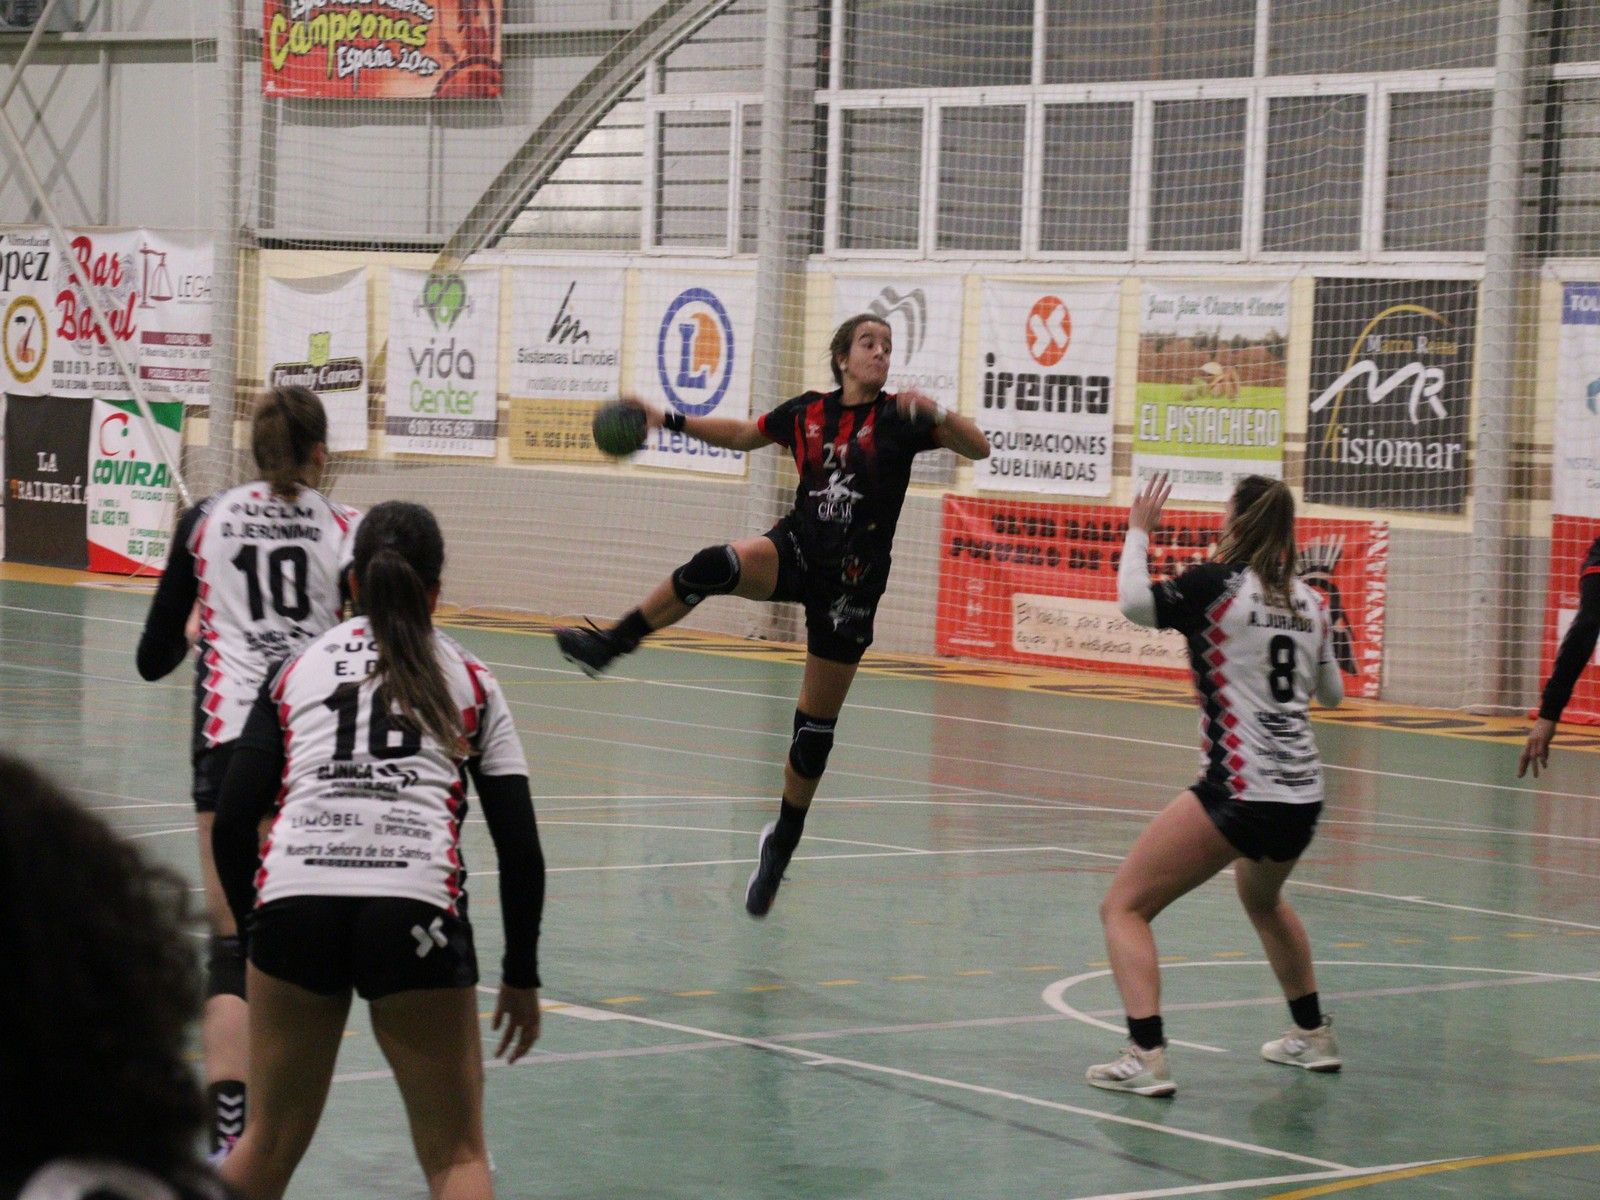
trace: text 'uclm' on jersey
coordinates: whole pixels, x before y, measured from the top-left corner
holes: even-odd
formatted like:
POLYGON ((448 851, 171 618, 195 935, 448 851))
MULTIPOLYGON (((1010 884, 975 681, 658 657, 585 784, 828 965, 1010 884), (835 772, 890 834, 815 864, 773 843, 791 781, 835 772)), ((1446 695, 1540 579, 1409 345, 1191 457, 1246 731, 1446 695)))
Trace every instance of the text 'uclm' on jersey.
POLYGON ((243 501, 229 507, 230 520, 223 522, 223 536, 271 540, 306 540, 317 542, 322 540, 324 531, 316 522, 317 515, 314 509, 301 505, 293 505, 274 500, 264 503, 243 501))
POLYGON ((1031 411, 1102 415, 1110 411, 1111 377, 1103 375, 1046 374, 1026 372, 994 371, 996 356, 989 352, 985 357, 985 369, 982 382, 982 407, 986 409, 1004 409, 1009 405, 1020 411, 1031 411))

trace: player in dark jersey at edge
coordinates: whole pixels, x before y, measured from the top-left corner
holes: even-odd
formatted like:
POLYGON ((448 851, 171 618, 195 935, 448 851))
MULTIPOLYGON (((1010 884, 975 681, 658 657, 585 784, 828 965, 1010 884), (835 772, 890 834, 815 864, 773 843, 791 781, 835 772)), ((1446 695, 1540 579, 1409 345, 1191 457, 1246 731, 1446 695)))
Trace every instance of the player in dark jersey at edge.
POLYGON ((273 670, 259 692, 224 783, 214 830, 216 863, 237 923, 248 932, 252 1109, 243 1135, 219 1171, 248 1200, 282 1197, 316 1129, 326 1099, 354 991, 369 1002, 373 1032, 402 1092, 417 1156, 435 1200, 486 1200, 493 1194, 483 1127, 483 1050, 476 1002, 477 962, 467 903, 461 836, 470 773, 496 852, 505 938, 502 980, 492 1028, 504 1029, 497 1052, 516 1063, 539 1033, 537 948, 546 877, 523 752, 505 696, 483 662, 432 627, 444 560, 444 544, 433 514, 415 503, 385 502, 372 508, 356 535, 350 590, 360 615, 334 627, 273 670), (257 823, 275 809, 270 834, 258 848, 257 823))
POLYGON ((213 1113, 212 1154, 224 1155, 244 1124, 247 1008, 244 995, 244 953, 211 861, 211 837, 217 794, 246 715, 271 663, 336 623, 342 606, 340 572, 358 515, 317 492, 326 464, 327 417, 320 399, 306 388, 276 387, 255 406, 251 450, 261 478, 207 498, 182 516, 137 649, 137 667, 144 680, 158 680, 179 666, 189 651, 188 622, 198 603, 200 653, 196 661, 192 794, 197 814, 201 869, 211 936, 208 955, 207 998, 202 1026, 205 1078, 213 1113))
POLYGON ((1518 778, 1523 777, 1531 767, 1535 779, 1548 765, 1550 748, 1557 726, 1583 668, 1592 658, 1600 631, 1600 538, 1595 538, 1580 570, 1580 603, 1578 611, 1561 642, 1549 677, 1544 686, 1537 718, 1529 732, 1519 761, 1518 778))
POLYGON ((891 330, 879 317, 862 313, 843 322, 832 335, 829 351, 835 390, 803 393, 754 420, 645 410, 649 426, 681 431, 719 448, 750 451, 775 443, 791 451, 800 477, 792 511, 763 536, 701 549, 611 629, 564 628, 556 632, 561 652, 593 676, 652 632, 677 622, 708 596, 730 594, 752 600, 798 602, 805 608, 808 654, 787 758, 779 817, 761 832, 757 867, 746 886, 746 910, 758 918, 769 912, 828 760, 837 720, 863 653, 872 641, 875 613, 889 576, 892 542, 916 453, 944 447, 974 461, 988 457, 989 445, 977 424, 917 391, 884 392, 892 351, 891 330))
POLYGON ((1125 1007, 1131 1044, 1118 1059, 1088 1068, 1087 1079, 1095 1087, 1150 1096, 1173 1095, 1160 1010, 1160 972, 1151 921, 1170 904, 1232 864, 1237 892, 1288 1002, 1294 1028, 1260 1050, 1267 1060, 1320 1073, 1341 1067, 1329 1019, 1321 1012, 1309 939, 1281 889, 1312 838, 1323 800, 1323 777, 1309 718, 1310 698, 1330 708, 1343 700, 1343 682, 1330 639, 1330 618, 1319 593, 1297 578, 1293 495, 1283 481, 1250 475, 1236 484, 1212 561, 1189 568, 1174 580, 1151 582, 1147 549, 1170 489, 1165 475, 1156 477, 1133 502, 1118 577, 1119 608, 1136 625, 1180 631, 1186 638, 1201 712, 1202 776, 1146 825, 1114 877, 1100 908, 1111 968, 1125 1007))

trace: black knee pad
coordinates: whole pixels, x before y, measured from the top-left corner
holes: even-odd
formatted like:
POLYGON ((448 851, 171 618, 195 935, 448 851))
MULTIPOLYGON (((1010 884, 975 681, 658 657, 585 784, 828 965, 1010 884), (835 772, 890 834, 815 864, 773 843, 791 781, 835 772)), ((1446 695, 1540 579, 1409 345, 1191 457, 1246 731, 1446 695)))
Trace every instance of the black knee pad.
POLYGON ((732 593, 740 581, 741 565, 736 553, 731 545, 724 544, 704 548, 674 572, 671 581, 674 592, 682 603, 693 607, 709 596, 732 593))
POLYGON ((228 994, 245 999, 246 955, 242 939, 236 936, 227 937, 213 935, 209 940, 207 971, 207 999, 228 994))
POLYGON ((837 718, 823 718, 811 716, 796 708, 794 719, 794 729, 788 760, 798 775, 806 779, 817 779, 823 775, 833 745, 837 718))

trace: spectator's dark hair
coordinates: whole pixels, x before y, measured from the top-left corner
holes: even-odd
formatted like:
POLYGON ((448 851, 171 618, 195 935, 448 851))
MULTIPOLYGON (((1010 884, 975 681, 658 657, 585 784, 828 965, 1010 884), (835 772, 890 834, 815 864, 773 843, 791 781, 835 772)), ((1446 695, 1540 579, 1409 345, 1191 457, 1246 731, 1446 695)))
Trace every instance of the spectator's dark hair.
POLYGON ((889 328, 888 323, 883 317, 871 312, 864 312, 848 318, 837 327, 830 340, 829 351, 829 366, 836 384, 842 387, 843 379, 841 360, 847 360, 857 331, 861 325, 869 323, 877 324, 889 328))
POLYGON ((43 1163, 61 1157, 113 1159, 170 1179, 192 1165, 206 1112, 196 1078, 185 1057, 191 1025, 200 1013, 201 991, 195 948, 186 935, 187 882, 168 870, 155 866, 37 771, 14 758, 0 758, 0 1032, 0 1178, 25 1178, 43 1163))

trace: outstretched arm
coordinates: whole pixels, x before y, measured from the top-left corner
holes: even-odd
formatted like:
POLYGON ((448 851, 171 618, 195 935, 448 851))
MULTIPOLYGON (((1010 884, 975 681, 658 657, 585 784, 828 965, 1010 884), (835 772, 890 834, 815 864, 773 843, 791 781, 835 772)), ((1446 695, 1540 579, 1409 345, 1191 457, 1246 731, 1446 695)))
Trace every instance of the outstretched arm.
POLYGON ((771 440, 761 433, 756 421, 736 418, 686 415, 673 410, 657 410, 632 397, 624 397, 625 402, 633 404, 645 412, 648 429, 666 428, 670 432, 680 432, 714 446, 737 451, 750 451, 771 444, 771 440))

